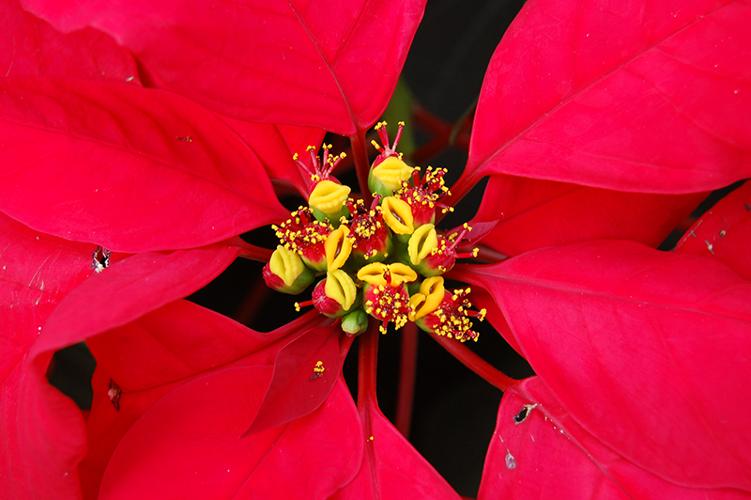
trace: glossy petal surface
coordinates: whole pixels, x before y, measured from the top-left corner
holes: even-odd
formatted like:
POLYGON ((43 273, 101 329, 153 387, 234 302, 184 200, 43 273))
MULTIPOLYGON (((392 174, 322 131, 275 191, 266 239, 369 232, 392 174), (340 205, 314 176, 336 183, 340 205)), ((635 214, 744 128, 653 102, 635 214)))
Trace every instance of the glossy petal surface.
POLYGON ((499 409, 497 423, 486 458, 478 500, 502 498, 514 499, 543 498, 577 499, 582 498, 646 498, 677 499, 734 499, 747 498, 746 494, 731 490, 688 488, 665 481, 619 456, 581 428, 570 416, 539 379, 533 378, 524 381, 504 395, 499 409))
POLYGON ((92 245, 67 242, 37 233, 0 214, 0 341, 0 426, 3 430, 3 443, 0 447, 0 497, 19 499, 66 497, 75 498, 78 491, 76 464, 85 447, 81 414, 72 402, 46 383, 45 375, 48 357, 34 361, 28 354, 32 344, 46 336, 45 323, 50 313, 65 294, 90 274, 92 245))
POLYGON ((625 1, 614 4, 593 0, 573 4, 558 0, 528 1, 495 52, 484 81, 474 124, 468 168, 469 180, 497 172, 629 191, 675 193, 706 191, 751 175, 751 132, 744 117, 751 111, 751 34, 747 28, 751 7, 745 0, 711 0, 625 1))
POLYGON ((237 257, 238 247, 216 245, 208 247, 164 253, 154 252, 126 256, 98 274, 92 276, 68 294, 50 317, 47 324, 48 334, 35 345, 34 352, 53 351, 62 347, 83 341, 94 335, 130 322, 170 302, 188 295, 207 284, 224 270, 237 257))
POLYGON ((335 500, 411 498, 447 499, 458 500, 459 496, 433 468, 409 443, 387 419, 375 405, 368 404, 360 412, 366 439, 365 450, 359 472, 353 481, 336 494, 335 500))
POLYGON ((68 34, 59 33, 46 22, 24 11, 17 0, 5 0, 0 6, 0 26, 4 32, 0 40, 0 74, 3 78, 20 76, 59 77, 117 80, 137 83, 137 70, 131 56, 108 36, 93 29, 87 29, 68 34))
MULTIPOLYGON (((327 327, 320 327, 320 317, 306 315, 276 330, 266 333, 254 331, 221 315, 186 301, 178 301, 167 305, 135 321, 92 338, 87 342, 97 360, 97 371, 93 380, 94 402, 87 424, 91 444, 82 468, 85 474, 85 486, 95 497, 103 471, 112 453, 122 437, 139 417, 164 395, 177 388, 191 383, 194 379, 231 366, 246 366, 250 364, 275 365, 271 384, 275 391, 286 391, 320 389, 306 394, 307 398, 298 401, 293 414, 285 413, 283 408, 267 408, 274 403, 269 401, 270 387, 260 408, 267 413, 267 426, 277 425, 312 412, 324 402, 337 379, 336 360, 339 356, 338 334, 327 327), (329 352, 323 349, 308 353, 297 352, 297 361, 309 371, 298 379, 287 378, 288 385, 273 382, 288 371, 285 352, 293 345, 312 345, 306 339, 333 339, 335 344, 329 352), (329 364, 330 371, 312 381, 309 376, 311 367, 322 356, 329 364), (115 386, 117 402, 109 391, 115 386)), ((256 418, 251 416, 246 427, 256 418)))
POLYGON ((362 435, 358 427, 356 410, 344 383, 338 384, 324 404, 314 413, 286 424, 244 437, 248 422, 257 411, 271 376, 270 366, 250 365, 215 372, 203 378, 202 383, 182 386, 154 405, 128 432, 117 449, 106 471, 102 486, 101 498, 131 498, 144 495, 162 498, 232 498, 254 496, 261 498, 325 498, 354 476, 362 453, 362 435))
POLYGON ((729 194, 701 216, 699 220, 688 230, 676 247, 676 252, 712 257, 721 261, 746 278, 751 280, 751 186, 748 182, 729 194))
POLYGON ((64 30, 92 26, 112 35, 137 55, 149 76, 157 86, 177 91, 229 115, 254 121, 318 127, 347 136, 373 123, 385 109, 396 82, 424 8, 425 0, 411 0, 396 4, 387 0, 327 1, 295 0, 256 0, 241 3, 225 0, 208 4, 202 1, 96 0, 25 0, 24 5, 64 30))
POLYGON ((634 463, 674 482, 699 487, 728 487, 751 490, 749 457, 751 406, 736 396, 744 393, 751 365, 751 284, 713 259, 658 252, 630 242, 597 242, 531 252, 494 266, 463 267, 464 279, 488 289, 502 310, 526 359, 565 407, 585 429, 634 463), (731 412, 716 412, 729 401, 738 401, 731 412))
POLYGON ((482 238, 482 243, 506 255, 515 255, 540 247, 600 239, 628 239, 656 247, 668 236, 673 228, 685 219, 703 198, 703 194, 685 195, 662 195, 620 192, 571 184, 501 175, 491 177, 483 197, 482 203, 474 221, 498 221, 493 230, 482 238))
POLYGON ((69 239, 93 242, 113 250, 133 252, 200 246, 227 238, 269 223, 286 214, 275 197, 259 160, 245 142, 217 116, 183 98, 167 93, 126 84, 12 79, 0 81, 0 161, 5 166, 0 173, 0 210, 34 228, 69 239))

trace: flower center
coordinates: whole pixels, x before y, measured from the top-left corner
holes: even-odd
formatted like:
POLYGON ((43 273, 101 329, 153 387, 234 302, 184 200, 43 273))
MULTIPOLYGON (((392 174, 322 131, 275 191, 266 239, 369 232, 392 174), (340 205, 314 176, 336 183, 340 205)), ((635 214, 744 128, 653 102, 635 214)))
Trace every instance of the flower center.
POLYGON ((330 155, 331 145, 324 145, 320 159, 312 146, 308 148, 310 159, 304 163, 297 154, 293 157, 311 180, 308 204, 293 211, 288 219, 273 228, 280 243, 264 270, 264 278, 269 286, 284 293, 300 294, 320 275, 320 281, 314 286, 311 300, 295 303, 296 310, 310 305, 326 316, 340 320, 342 329, 350 335, 366 330, 369 316, 379 322, 379 330, 386 334, 391 324, 396 331, 411 321, 428 332, 462 341, 477 340, 478 334, 473 329, 473 319, 483 320, 486 311, 472 310, 469 287, 450 291, 445 288, 443 275, 452 269, 457 259, 477 257, 477 249, 462 251, 458 248, 471 230, 467 223, 455 230, 445 232, 435 228, 436 210, 451 211, 451 207, 440 201, 451 194, 444 180, 446 169, 429 167, 425 170, 409 165, 396 149, 404 124, 400 122, 394 142, 390 142, 385 121, 375 127, 382 144, 373 143, 379 153, 371 167, 368 183, 374 201, 368 204, 330 174, 345 154, 330 155))

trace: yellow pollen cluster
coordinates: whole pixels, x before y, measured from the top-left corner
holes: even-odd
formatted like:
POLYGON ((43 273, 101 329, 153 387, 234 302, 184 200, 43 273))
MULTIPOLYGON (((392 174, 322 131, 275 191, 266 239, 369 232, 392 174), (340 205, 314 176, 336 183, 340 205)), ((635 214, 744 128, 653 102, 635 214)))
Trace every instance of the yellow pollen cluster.
POLYGON ((444 336, 464 342, 468 340, 476 341, 479 335, 473 329, 472 317, 476 317, 479 321, 483 321, 486 315, 486 310, 475 311, 471 310, 472 305, 468 298, 472 290, 468 287, 463 289, 456 289, 451 296, 450 305, 446 306, 445 303, 433 312, 432 318, 433 320, 430 325, 434 333, 440 336, 444 336))
MULTIPOLYGON (((375 235, 378 230, 382 229, 383 225, 378 216, 383 211, 379 205, 367 212, 368 218, 353 218, 353 231, 358 238, 367 239, 375 235)), ((359 209, 363 210, 365 206, 363 199, 359 199, 353 203, 359 209)))
MULTIPOLYGON (((444 177, 448 171, 444 168, 435 168, 428 166, 420 186, 412 186, 409 181, 405 180, 401 183, 401 188, 395 193, 399 198, 404 200, 412 206, 421 206, 425 208, 431 209, 435 208, 437 201, 442 197, 452 195, 445 183, 444 177)), ((453 211, 453 207, 446 207, 442 212, 453 211)), ((414 171, 420 173, 420 167, 415 167, 414 171)))
POLYGON ((409 297, 403 287, 387 284, 374 286, 371 291, 371 298, 365 301, 365 311, 369 314, 382 321, 379 330, 382 334, 387 334, 387 322, 393 322, 396 330, 401 329, 409 320, 410 310, 409 303, 409 297))
POLYGON ((306 207, 300 207, 290 214, 290 218, 278 225, 272 225, 275 234, 285 248, 302 255, 304 248, 325 242, 328 235, 333 229, 333 225, 315 220, 306 207))

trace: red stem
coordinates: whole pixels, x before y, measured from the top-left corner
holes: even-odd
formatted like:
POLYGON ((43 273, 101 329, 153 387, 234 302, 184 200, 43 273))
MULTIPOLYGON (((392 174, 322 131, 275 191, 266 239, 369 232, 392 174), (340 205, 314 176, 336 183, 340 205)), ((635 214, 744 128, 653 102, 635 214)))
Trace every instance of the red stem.
POLYGON ((370 327, 359 339, 358 362, 358 387, 357 404, 362 422, 366 446, 364 460, 368 467, 372 478, 372 498, 381 498, 376 463, 374 443, 375 439, 371 417, 374 411, 378 411, 376 389, 378 346, 379 336, 378 323, 371 321, 370 327))
POLYGON ((416 367, 418 344, 419 339, 417 330, 414 323, 409 323, 400 331, 401 339, 400 366, 399 382, 397 396, 396 415, 395 424, 397 428, 405 437, 409 436, 411 425, 415 387, 416 367))
POLYGON ((256 246, 243 241, 238 237, 234 243, 240 248, 239 256, 247 259, 265 263, 271 258, 272 250, 256 246))
POLYGON ((248 291, 242 302, 233 316, 236 321, 243 324, 247 324, 264 305, 270 290, 263 279, 258 279, 248 291))
POLYGON ((360 190, 366 203, 370 203, 372 198, 368 186, 368 178, 370 167, 370 163, 367 151, 365 131, 358 129, 356 133, 350 137, 351 149, 354 161, 356 173, 360 190))
POLYGON ((461 343, 453 339, 450 339, 444 336, 430 335, 430 337, 440 344, 443 348, 468 368, 474 372, 490 384, 502 391, 506 391, 510 387, 518 381, 510 377, 501 372, 461 343))
POLYGON ((364 409, 366 404, 377 404, 376 384, 377 376, 378 341, 379 339, 378 324, 372 321, 371 324, 366 332, 362 334, 359 340, 358 361, 358 408, 364 409))

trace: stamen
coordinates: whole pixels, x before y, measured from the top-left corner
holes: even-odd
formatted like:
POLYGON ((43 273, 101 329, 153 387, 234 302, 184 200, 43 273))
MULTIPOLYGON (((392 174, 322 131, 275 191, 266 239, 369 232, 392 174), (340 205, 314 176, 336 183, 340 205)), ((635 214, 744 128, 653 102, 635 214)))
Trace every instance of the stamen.
POLYGON ((302 307, 309 307, 314 305, 314 301, 312 300, 305 300, 307 301, 300 302, 296 302, 294 303, 294 307, 296 312, 300 312, 302 307))
POLYGON ((331 155, 330 152, 332 145, 323 143, 321 147, 322 155, 320 160, 316 153, 317 149, 314 145, 307 146, 306 150, 309 154, 310 160, 310 167, 301 161, 298 153, 294 153, 292 158, 301 170, 309 177, 312 182, 317 182, 323 180, 328 179, 335 168, 347 156, 344 152, 337 155, 331 155))

